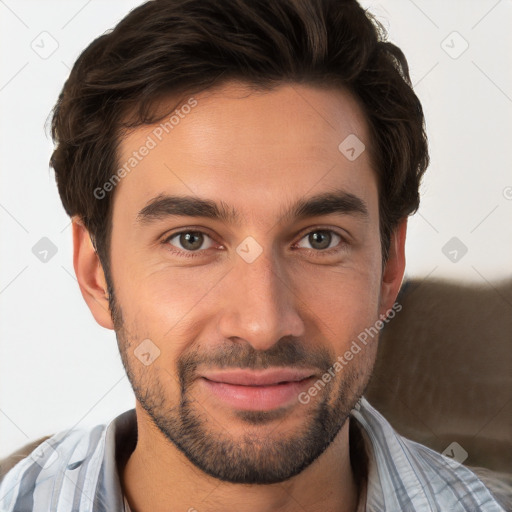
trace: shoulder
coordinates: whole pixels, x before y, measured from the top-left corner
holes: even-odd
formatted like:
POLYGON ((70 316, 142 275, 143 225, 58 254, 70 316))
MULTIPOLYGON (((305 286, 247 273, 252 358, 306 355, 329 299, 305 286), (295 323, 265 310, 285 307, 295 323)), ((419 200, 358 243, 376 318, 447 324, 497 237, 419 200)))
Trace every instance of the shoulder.
POLYGON ((61 476, 68 470, 73 470, 91 459, 104 442, 105 424, 89 428, 71 429, 38 439, 27 444, 0 461, 0 509, 7 512, 13 510, 17 510, 21 503, 25 504, 32 503, 35 488, 38 487, 38 498, 49 503, 54 496, 61 492, 62 480, 61 476))
POLYGON ((384 417, 363 398, 352 414, 363 428, 370 460, 369 475, 374 502, 392 504, 391 509, 434 510, 441 506, 443 510, 477 510, 489 512, 503 512, 503 508, 510 499, 510 487, 505 480, 493 480, 497 475, 492 472, 477 474, 468 467, 451 458, 415 441, 402 436, 388 423, 384 417), (497 484, 493 487, 488 483, 493 481, 497 484))
POLYGON ((512 511, 512 473, 507 473, 495 471, 482 467, 473 467, 467 466, 483 483, 489 490, 499 504, 507 511, 512 511))
POLYGON ((32 452, 42 443, 48 439, 49 439, 53 436, 45 436, 33 441, 32 441, 18 449, 6 457, 0 460, 0 483, 8 472, 19 462, 27 457, 32 452))

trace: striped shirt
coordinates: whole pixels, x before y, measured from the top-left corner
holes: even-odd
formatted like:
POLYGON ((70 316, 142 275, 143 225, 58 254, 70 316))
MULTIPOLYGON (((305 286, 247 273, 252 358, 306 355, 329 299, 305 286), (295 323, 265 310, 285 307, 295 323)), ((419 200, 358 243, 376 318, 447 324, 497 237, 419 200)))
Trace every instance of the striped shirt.
MULTIPOLYGON (((131 512, 121 487, 118 467, 123 467, 136 445, 137 429, 135 408, 118 416, 107 424, 89 428, 72 429, 55 434, 41 444, 28 456, 16 464, 6 475, 0 484, 0 512, 131 512)), ((388 511, 453 512, 505 512, 482 481, 468 468, 443 455, 398 434, 363 396, 351 413, 351 418, 356 421, 365 443, 364 448, 368 457, 367 478, 358 510, 376 512, 388 511)))

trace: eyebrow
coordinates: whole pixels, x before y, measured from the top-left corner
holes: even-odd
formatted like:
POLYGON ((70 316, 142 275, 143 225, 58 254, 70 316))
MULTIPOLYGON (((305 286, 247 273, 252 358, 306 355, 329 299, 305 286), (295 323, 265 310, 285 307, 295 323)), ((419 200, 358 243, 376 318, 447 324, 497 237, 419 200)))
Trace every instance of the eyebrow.
MULTIPOLYGON (((242 217, 238 211, 224 202, 217 203, 213 200, 199 198, 192 196, 181 196, 160 194, 149 201, 137 214, 137 223, 145 225, 174 216, 202 217, 221 221, 228 224, 240 225, 242 217)), ((357 216, 364 220, 368 220, 369 216, 367 204, 360 198, 349 192, 342 190, 331 192, 326 192, 307 198, 299 199, 281 214, 281 221, 300 220, 311 217, 334 214, 349 215, 357 216)))

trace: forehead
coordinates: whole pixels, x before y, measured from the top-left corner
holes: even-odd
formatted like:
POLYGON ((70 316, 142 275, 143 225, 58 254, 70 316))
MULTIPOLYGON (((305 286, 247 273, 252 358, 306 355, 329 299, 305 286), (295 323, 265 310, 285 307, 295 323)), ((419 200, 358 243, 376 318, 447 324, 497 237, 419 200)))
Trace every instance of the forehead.
MULTIPOLYGON (((121 204, 134 215, 149 201, 159 194, 178 194, 218 200, 234 206, 246 218, 263 212, 276 202, 276 195, 293 200, 308 193, 344 188, 349 192, 367 196, 376 190, 376 180, 370 164, 368 131, 363 113, 355 99, 346 90, 291 84, 283 84, 270 91, 255 91, 238 82, 232 82, 185 99, 177 108, 155 124, 139 126, 121 138, 118 154, 118 165, 126 171, 114 190, 114 206, 121 204), (347 145, 359 152, 366 147, 355 159, 347 157, 347 145)), ((170 98, 161 104, 162 112, 174 106, 170 98)))

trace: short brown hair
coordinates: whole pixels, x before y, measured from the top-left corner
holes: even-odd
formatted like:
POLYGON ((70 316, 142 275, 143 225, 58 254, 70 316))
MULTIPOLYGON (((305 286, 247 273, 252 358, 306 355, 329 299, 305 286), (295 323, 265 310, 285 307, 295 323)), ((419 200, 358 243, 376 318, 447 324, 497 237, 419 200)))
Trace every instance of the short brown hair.
POLYGON ((134 127, 159 121, 163 116, 156 117, 153 106, 167 95, 188 95, 202 91, 231 79, 238 79, 256 88, 268 89, 285 82, 344 87, 352 93, 363 109, 370 131, 370 154, 379 184, 379 214, 383 265, 388 260, 391 233, 401 220, 419 208, 419 184, 429 162, 423 111, 419 100, 412 89, 406 57, 399 48, 386 40, 386 32, 380 23, 354 0, 151 0, 134 9, 112 30, 95 39, 78 58, 61 92, 53 112, 52 135, 56 145, 49 164, 54 168, 60 197, 67 214, 81 217, 92 238, 110 287, 110 246, 112 223, 112 194, 98 200, 93 193, 113 176, 118 166, 117 153, 123 126, 134 127), (128 121, 125 112, 133 112, 128 121))

